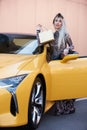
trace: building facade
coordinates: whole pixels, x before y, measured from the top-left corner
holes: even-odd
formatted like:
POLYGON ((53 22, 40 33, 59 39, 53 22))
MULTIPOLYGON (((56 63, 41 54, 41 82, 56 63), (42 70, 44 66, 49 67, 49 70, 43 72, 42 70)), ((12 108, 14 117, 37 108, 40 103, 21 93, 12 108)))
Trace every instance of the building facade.
POLYGON ((35 34, 36 25, 40 23, 41 24, 42 24, 44 29, 52 29, 54 32, 52 21, 54 17, 57 13, 61 12, 65 18, 66 24, 68 31, 71 36, 73 42, 75 46, 75 50, 77 50, 78 51, 80 55, 87 55, 87 37, 86 39, 87 33, 87 25, 86 27, 87 19, 87 0, 0 0, 0 32, 11 32, 24 33, 28 33, 35 34))

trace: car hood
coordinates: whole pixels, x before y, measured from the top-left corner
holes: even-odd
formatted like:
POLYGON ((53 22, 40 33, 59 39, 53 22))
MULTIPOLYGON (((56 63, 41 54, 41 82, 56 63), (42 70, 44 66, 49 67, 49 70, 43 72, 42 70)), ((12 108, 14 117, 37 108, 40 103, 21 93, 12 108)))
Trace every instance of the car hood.
MULTIPOLYGON (((14 54, 0 54, 0 78, 9 77, 14 76, 18 74, 18 72, 20 72, 25 65, 28 64, 30 63, 28 62, 30 62, 37 56, 35 55, 20 55, 16 54, 18 55, 14 54)), ((23 73, 27 73, 29 72, 25 72, 23 73)))

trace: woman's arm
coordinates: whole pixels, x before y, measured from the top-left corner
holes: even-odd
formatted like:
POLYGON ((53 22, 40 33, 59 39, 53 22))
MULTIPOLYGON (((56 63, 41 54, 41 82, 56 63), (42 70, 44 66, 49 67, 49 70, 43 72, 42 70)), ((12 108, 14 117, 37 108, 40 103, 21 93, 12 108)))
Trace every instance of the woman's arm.
POLYGON ((73 51, 74 47, 72 40, 69 34, 66 34, 65 36, 65 40, 66 48, 64 50, 63 54, 66 55, 71 51, 73 51))
POLYGON ((38 24, 36 28, 36 32, 38 43, 40 44, 39 34, 42 30, 42 25, 38 24))
POLYGON ((65 42, 67 47, 69 50, 73 50, 74 48, 74 46, 71 38, 69 34, 68 33, 65 37, 65 42), (68 45, 69 46, 67 46, 67 45, 68 45))

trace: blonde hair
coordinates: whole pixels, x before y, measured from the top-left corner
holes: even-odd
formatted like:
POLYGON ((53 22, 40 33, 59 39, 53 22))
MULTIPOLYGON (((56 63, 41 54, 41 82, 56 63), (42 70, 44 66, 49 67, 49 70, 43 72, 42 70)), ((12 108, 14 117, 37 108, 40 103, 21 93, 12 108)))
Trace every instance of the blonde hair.
POLYGON ((63 18, 62 23, 62 27, 58 30, 59 32, 58 44, 58 48, 61 48, 61 46, 65 48, 65 35, 68 34, 67 30, 66 29, 65 20, 63 18))
POLYGON ((62 18, 62 25, 60 29, 56 31, 60 32, 59 33, 58 43, 58 47, 60 50, 61 46, 65 48, 65 34, 69 34, 68 33, 66 29, 66 26, 64 18, 62 14, 60 13, 59 13, 54 17, 53 21, 53 25, 54 23, 56 18, 59 17, 57 18, 62 18))

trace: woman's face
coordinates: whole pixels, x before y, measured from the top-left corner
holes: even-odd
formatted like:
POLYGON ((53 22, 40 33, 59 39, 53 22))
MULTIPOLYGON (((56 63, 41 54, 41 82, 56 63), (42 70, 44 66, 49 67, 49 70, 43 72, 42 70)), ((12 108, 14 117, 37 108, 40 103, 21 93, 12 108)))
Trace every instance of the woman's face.
POLYGON ((63 19, 60 17, 56 17, 53 24, 54 24, 55 31, 56 30, 57 30, 61 28, 62 27, 63 19))

